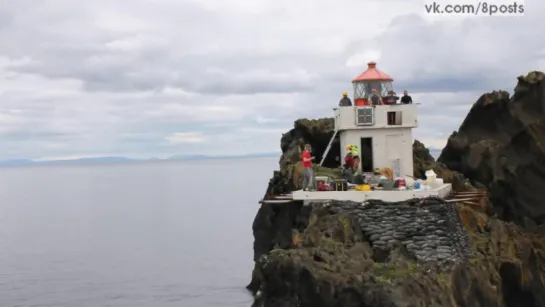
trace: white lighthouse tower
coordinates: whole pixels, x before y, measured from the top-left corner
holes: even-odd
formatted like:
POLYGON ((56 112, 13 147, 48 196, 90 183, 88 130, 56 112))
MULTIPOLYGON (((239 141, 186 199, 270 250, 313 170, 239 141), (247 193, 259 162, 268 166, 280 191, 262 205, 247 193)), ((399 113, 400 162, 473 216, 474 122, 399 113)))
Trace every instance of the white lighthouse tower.
POLYGON ((413 176, 413 157, 412 148, 413 138, 412 129, 418 127, 417 104, 387 104, 386 97, 393 89, 392 85, 393 79, 389 76, 376 68, 376 62, 369 62, 367 70, 352 81, 354 85, 354 106, 334 108, 335 129, 339 136, 342 154, 346 145, 357 145, 360 149, 360 170, 365 173, 370 173, 379 168, 392 168, 395 177, 413 176), (369 98, 373 91, 382 97, 384 105, 370 106, 369 98))

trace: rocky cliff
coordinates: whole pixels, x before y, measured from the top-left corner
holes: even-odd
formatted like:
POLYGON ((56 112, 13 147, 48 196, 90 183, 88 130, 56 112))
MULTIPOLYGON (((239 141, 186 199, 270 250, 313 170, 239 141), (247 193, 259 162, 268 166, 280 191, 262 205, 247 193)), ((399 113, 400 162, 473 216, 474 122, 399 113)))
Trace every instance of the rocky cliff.
MULTIPOLYGON (((488 208, 468 207, 462 204, 448 203, 436 199, 418 200, 396 203, 371 202, 364 205, 347 202, 315 202, 304 205, 300 202, 261 205, 253 225, 255 267, 249 288, 255 295, 254 307, 295 306, 307 307, 346 306, 371 307, 449 306, 486 307, 520 307, 545 306, 545 225, 541 226, 538 188, 532 184, 545 179, 540 141, 542 110, 545 87, 542 73, 532 73, 520 79, 513 97, 501 92, 486 94, 477 101, 458 132, 454 133, 437 164, 422 144, 415 140, 414 148, 415 177, 421 177, 426 169, 433 168, 458 190, 472 189, 474 184, 489 189, 492 202, 488 208)), ((270 182, 266 195, 288 192, 296 188, 299 148, 304 142, 313 145, 315 157, 320 158, 333 132, 332 119, 323 119, 315 121, 299 120, 293 129, 282 137, 281 167, 270 182)), ((327 157, 326 166, 338 166, 338 150, 327 157)))
POLYGON ((483 95, 479 99, 473 106, 458 131, 451 135, 446 146, 438 159, 450 169, 462 173, 468 178, 484 185, 489 189, 495 212, 505 221, 512 221, 527 227, 544 224, 545 220, 545 192, 541 190, 545 184, 545 79, 543 73, 533 72, 524 77, 520 77, 512 97, 506 92, 495 92, 483 95))
POLYGON ((350 203, 314 203, 307 206, 296 202, 285 204, 264 204, 259 211, 253 226, 255 237, 255 267, 249 288, 255 295, 254 307, 322 307, 337 306, 380 307, 439 306, 488 307, 530 307, 545 306, 545 290, 543 279, 545 272, 543 232, 529 233, 512 224, 508 224, 467 207, 456 207, 463 230, 458 231, 450 218, 441 219, 448 213, 434 212, 432 208, 442 210, 440 204, 431 200, 423 204, 422 210, 429 206, 431 212, 419 216, 412 202, 393 204, 375 203, 375 208, 365 209, 350 203), (376 211, 376 206, 390 210, 407 210, 407 219, 416 217, 424 221, 410 233, 411 222, 403 222, 404 214, 396 221, 383 220, 384 214, 376 211), (430 250, 440 251, 432 257, 428 256, 430 250), (447 261, 439 262, 435 260, 443 257, 447 261))

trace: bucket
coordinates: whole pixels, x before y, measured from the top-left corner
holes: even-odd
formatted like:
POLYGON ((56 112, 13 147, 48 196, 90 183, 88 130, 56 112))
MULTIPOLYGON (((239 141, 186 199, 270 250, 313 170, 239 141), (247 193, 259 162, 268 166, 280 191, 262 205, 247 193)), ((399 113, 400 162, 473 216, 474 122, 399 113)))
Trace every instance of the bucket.
POLYGON ((395 181, 395 183, 394 187, 399 188, 406 188, 407 185, 405 179, 401 178, 397 178, 395 181))
POLYGON ((383 180, 385 181, 381 181, 380 185, 382 186, 384 190, 392 190, 394 188, 395 182, 394 180, 383 180))
POLYGON ((409 187, 413 187, 415 183, 415 182, 414 178, 408 177, 406 177, 405 180, 407 186, 409 187))
POLYGON ((325 185, 327 184, 323 181, 325 180, 318 180, 317 183, 317 191, 329 191, 330 189, 329 185, 325 185))

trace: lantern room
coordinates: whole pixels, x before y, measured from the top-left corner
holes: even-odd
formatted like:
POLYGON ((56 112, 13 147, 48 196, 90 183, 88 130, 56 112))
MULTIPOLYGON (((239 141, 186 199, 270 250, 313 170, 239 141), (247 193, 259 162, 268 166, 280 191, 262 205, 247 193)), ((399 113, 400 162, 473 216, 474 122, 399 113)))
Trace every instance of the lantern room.
POLYGON ((354 94, 353 98, 355 106, 360 106, 369 105, 369 97, 375 89, 377 94, 385 99, 384 97, 388 96, 390 91, 393 91, 393 84, 392 86, 393 79, 388 75, 376 68, 376 62, 369 62, 367 70, 353 80, 354 94))

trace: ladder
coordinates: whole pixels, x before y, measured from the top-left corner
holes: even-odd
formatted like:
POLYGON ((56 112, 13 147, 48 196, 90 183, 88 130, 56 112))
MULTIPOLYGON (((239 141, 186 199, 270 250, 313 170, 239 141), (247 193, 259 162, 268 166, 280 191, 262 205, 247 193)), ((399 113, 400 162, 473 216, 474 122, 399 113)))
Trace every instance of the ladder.
POLYGON ((333 142, 338 132, 338 129, 335 129, 334 133, 329 143, 324 152, 321 160, 319 166, 322 166, 327 156, 327 155, 331 148, 333 142))

